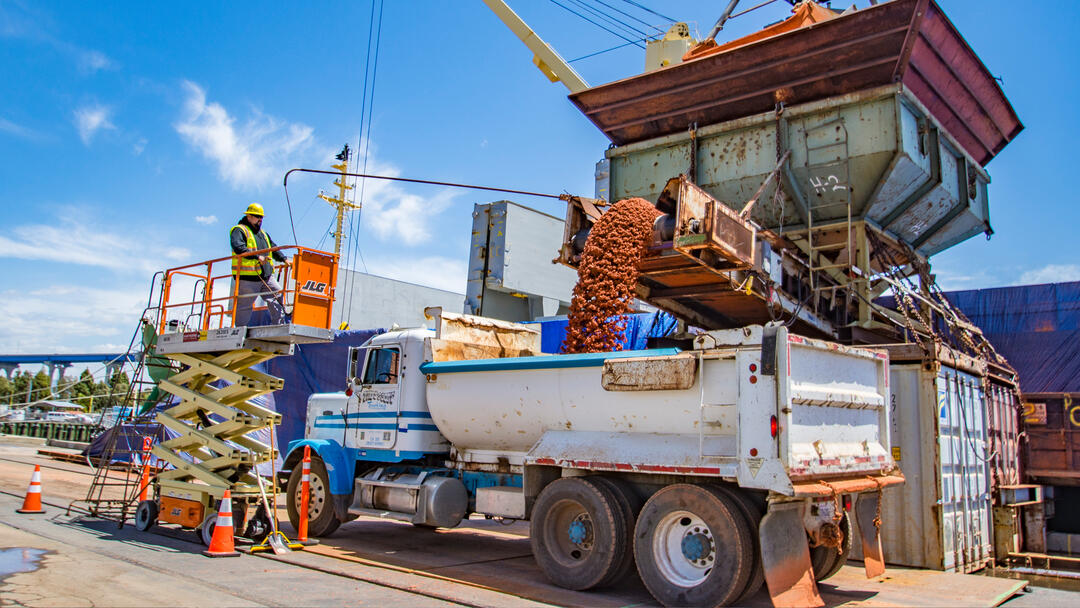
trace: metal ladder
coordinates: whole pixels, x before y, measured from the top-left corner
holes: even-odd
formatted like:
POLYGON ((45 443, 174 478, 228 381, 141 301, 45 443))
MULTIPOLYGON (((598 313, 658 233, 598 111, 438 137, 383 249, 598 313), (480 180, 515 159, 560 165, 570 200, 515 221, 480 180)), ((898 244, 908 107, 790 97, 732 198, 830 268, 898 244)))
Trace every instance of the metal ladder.
POLYGON ((812 191, 808 193, 807 232, 810 289, 813 294, 813 310, 817 312, 819 299, 816 292, 833 287, 819 285, 818 272, 850 269, 855 253, 852 218, 850 178, 850 161, 847 130, 843 118, 837 118, 806 131, 805 143, 807 175, 812 191), (839 207, 843 207, 846 213, 844 225, 846 238, 843 242, 815 245, 814 216, 839 207), (820 254, 831 251, 840 251, 847 250, 847 261, 842 263, 829 261, 820 254))
POLYGON ((121 526, 132 513, 143 490, 142 475, 143 468, 156 469, 143 446, 146 439, 160 437, 161 425, 153 420, 153 412, 161 399, 160 391, 155 396, 156 383, 148 379, 149 368, 161 365, 160 360, 144 347, 131 369, 122 371, 131 371, 130 383, 122 401, 122 408, 114 426, 105 430, 101 456, 95 458, 87 457, 88 463, 95 471, 85 498, 69 502, 68 511, 83 512, 98 518, 116 520, 121 526))

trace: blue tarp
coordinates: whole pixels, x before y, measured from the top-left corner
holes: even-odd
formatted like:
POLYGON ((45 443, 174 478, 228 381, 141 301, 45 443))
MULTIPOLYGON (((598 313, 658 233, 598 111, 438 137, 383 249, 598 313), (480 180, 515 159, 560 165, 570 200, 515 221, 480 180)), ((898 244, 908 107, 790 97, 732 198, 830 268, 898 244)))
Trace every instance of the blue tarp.
MULTIPOLYGON (((673 316, 661 311, 653 313, 643 313, 627 315, 627 325, 622 344, 623 350, 642 350, 646 348, 646 339, 650 337, 666 337, 675 331, 677 321, 673 316)), ((537 322, 541 327, 541 352, 554 354, 561 352, 561 347, 564 340, 568 323, 568 319, 555 319, 537 322)))
MULTIPOLYGON (((1027 393, 1048 392, 1080 392, 1080 281, 947 292, 946 297, 974 323, 982 329, 986 337, 999 353, 1004 356, 1019 374, 1022 391, 1027 393)), ((880 299, 883 305, 894 308, 893 297, 880 299)))
POLYGON ((345 391, 349 347, 359 346, 373 336, 387 330, 381 329, 340 331, 336 333, 333 343, 297 345, 292 356, 274 358, 255 368, 284 380, 284 388, 267 396, 267 407, 282 414, 282 422, 277 428, 276 443, 282 451, 291 441, 303 438, 308 398, 312 393, 345 391))

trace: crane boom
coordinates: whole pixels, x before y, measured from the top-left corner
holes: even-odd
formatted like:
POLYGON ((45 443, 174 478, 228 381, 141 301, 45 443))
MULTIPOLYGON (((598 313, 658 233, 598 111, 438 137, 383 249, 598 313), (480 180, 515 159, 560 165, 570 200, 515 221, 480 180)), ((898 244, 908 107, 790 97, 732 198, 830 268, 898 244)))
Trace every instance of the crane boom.
POLYGON ((552 82, 562 82, 571 93, 577 93, 590 87, 558 53, 545 42, 502 0, 482 0, 488 7, 534 54, 533 62, 548 78, 552 82))

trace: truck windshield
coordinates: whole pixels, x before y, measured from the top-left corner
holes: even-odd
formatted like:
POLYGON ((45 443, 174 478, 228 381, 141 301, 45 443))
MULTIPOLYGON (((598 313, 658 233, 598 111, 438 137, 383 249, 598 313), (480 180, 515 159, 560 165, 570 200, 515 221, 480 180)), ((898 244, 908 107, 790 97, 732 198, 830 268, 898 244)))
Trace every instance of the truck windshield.
POLYGON ((371 350, 362 380, 362 384, 396 384, 398 380, 399 351, 396 349, 385 348, 371 350))

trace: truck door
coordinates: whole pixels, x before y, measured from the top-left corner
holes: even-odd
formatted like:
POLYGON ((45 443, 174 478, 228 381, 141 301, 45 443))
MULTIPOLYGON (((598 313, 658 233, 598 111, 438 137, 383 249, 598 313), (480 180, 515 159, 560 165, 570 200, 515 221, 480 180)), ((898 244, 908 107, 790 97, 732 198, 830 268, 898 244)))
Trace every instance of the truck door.
POLYGON ((400 399, 400 371, 401 355, 398 346, 369 348, 366 359, 359 392, 356 412, 349 415, 349 432, 353 434, 353 445, 359 448, 392 449, 396 442, 400 399))

